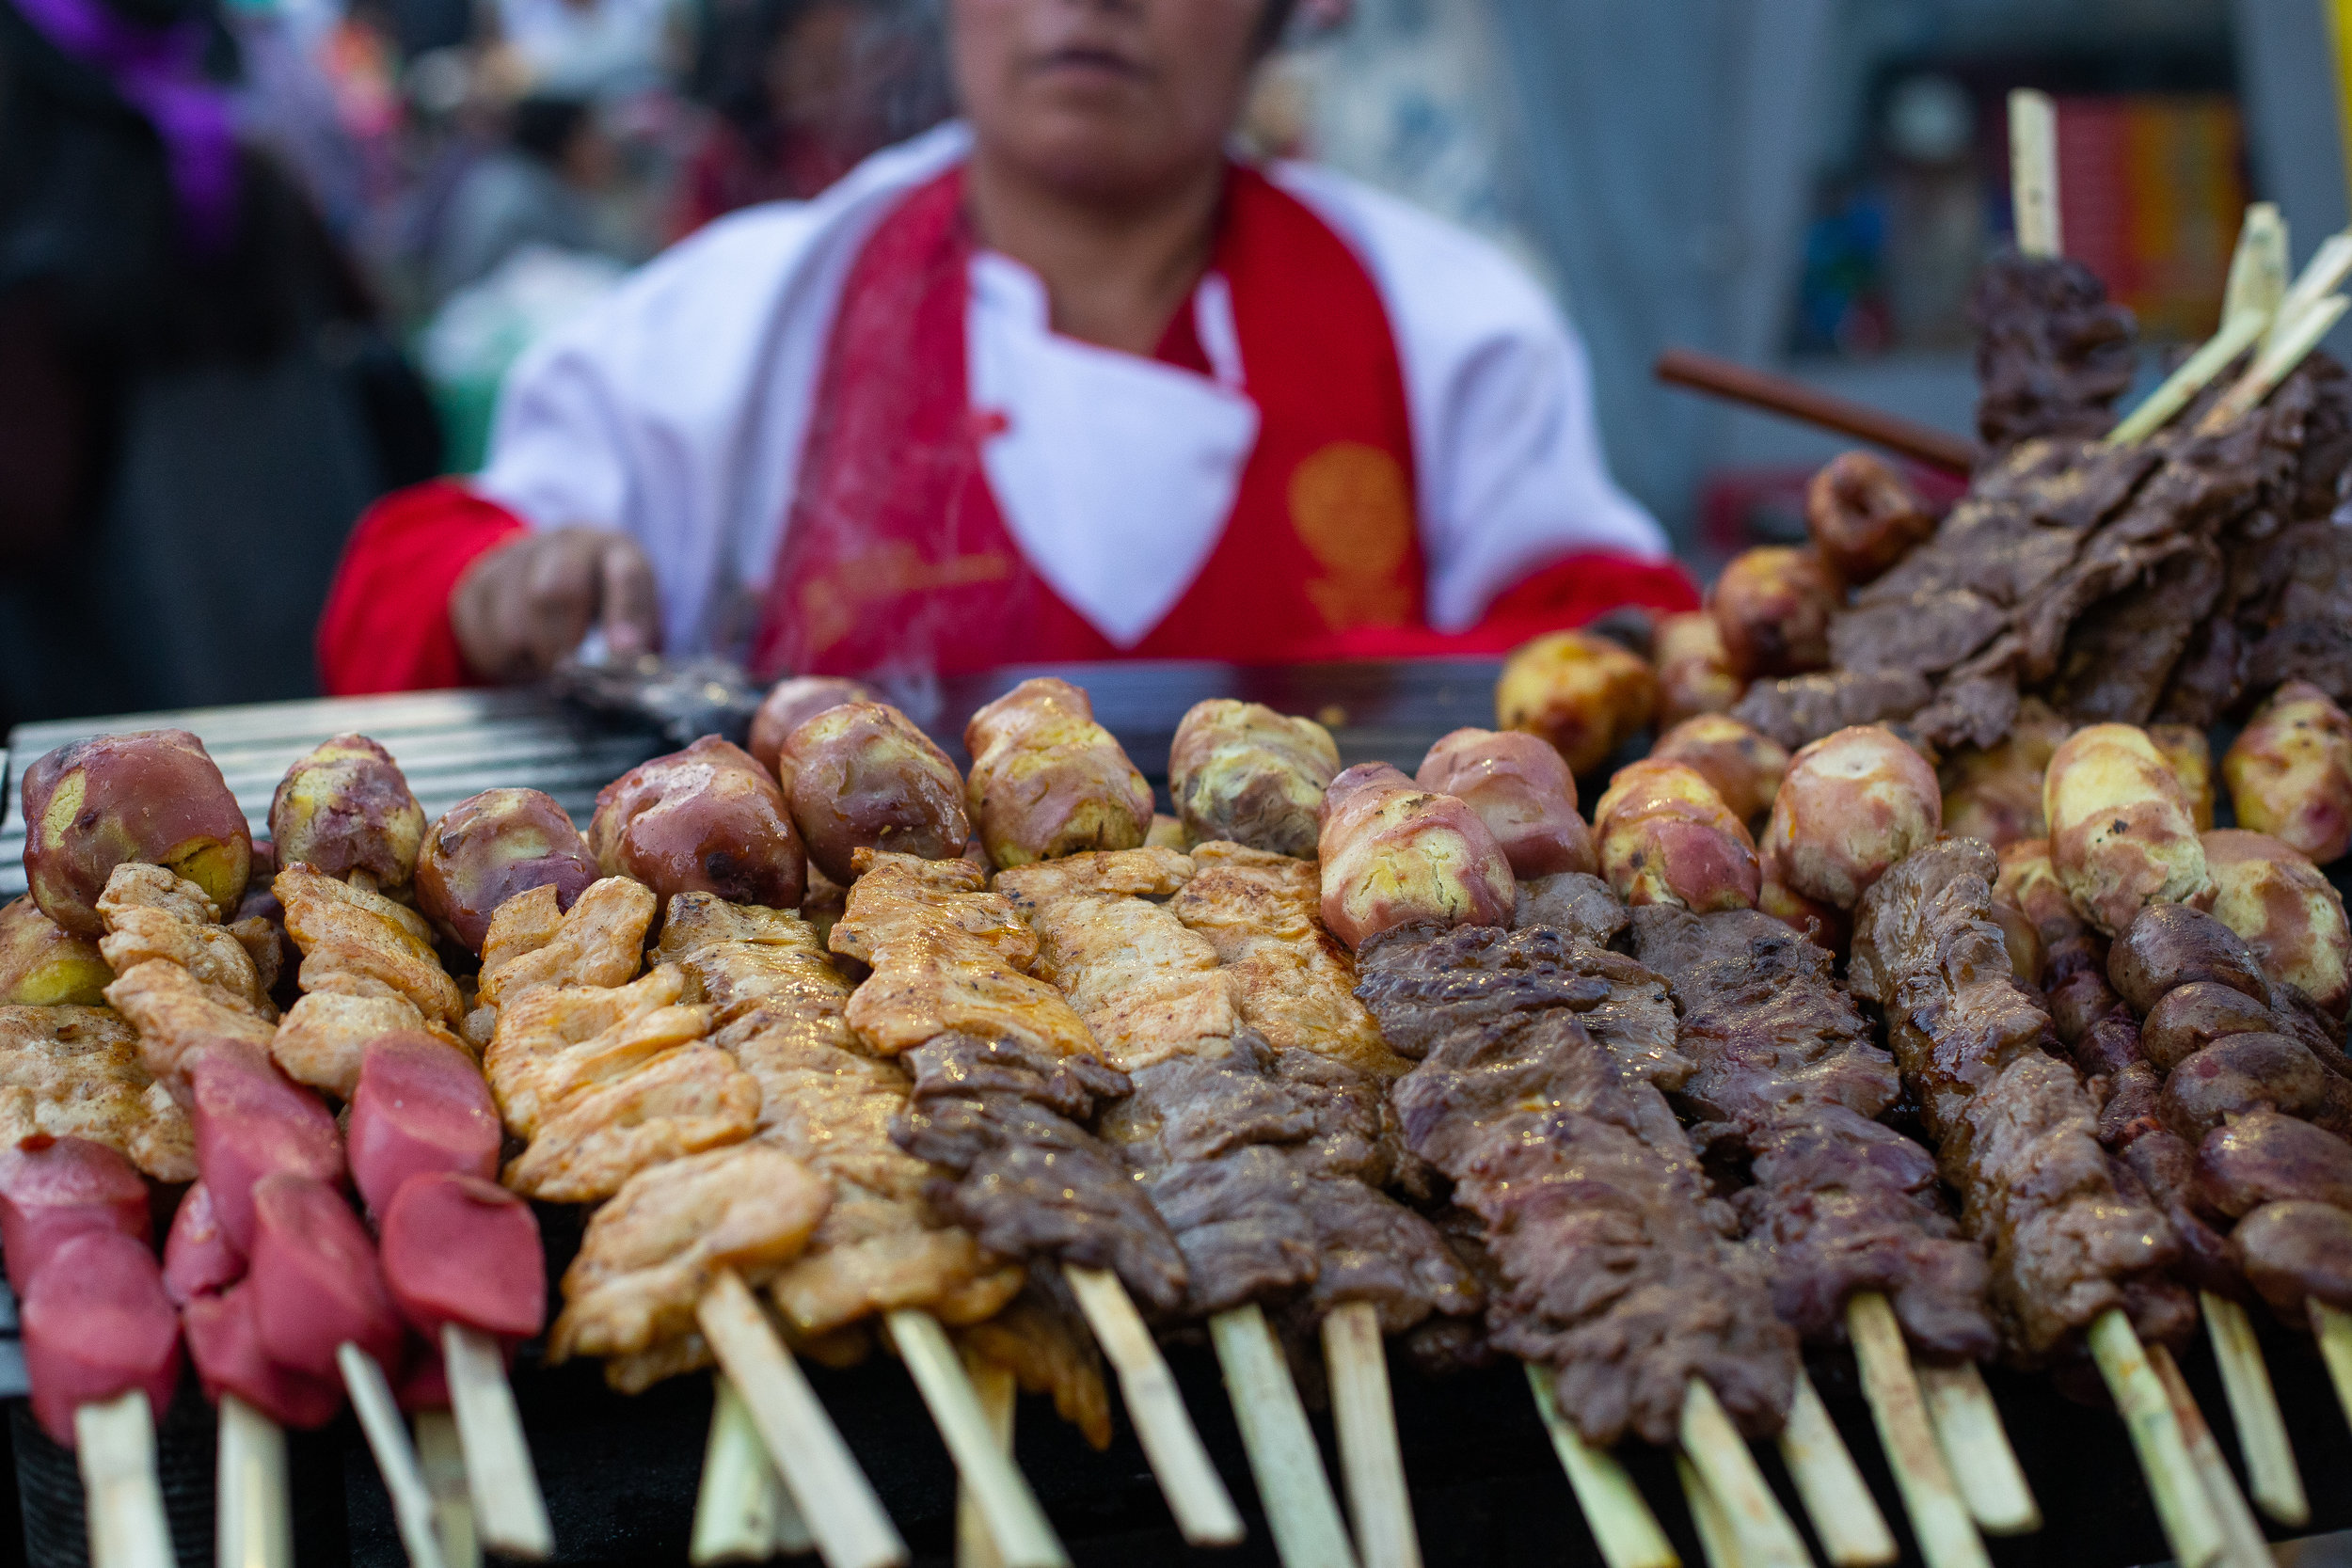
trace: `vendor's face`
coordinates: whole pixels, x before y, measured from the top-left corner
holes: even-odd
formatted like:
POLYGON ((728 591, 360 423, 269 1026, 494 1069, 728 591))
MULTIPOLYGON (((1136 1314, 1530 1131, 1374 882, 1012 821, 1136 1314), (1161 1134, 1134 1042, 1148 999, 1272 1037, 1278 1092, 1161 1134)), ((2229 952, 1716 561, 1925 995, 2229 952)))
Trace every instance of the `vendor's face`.
POLYGON ((987 150, 1071 193, 1099 199, 1146 196, 1216 158, 1243 107, 1267 0, 950 0, 953 69, 964 111, 987 150))

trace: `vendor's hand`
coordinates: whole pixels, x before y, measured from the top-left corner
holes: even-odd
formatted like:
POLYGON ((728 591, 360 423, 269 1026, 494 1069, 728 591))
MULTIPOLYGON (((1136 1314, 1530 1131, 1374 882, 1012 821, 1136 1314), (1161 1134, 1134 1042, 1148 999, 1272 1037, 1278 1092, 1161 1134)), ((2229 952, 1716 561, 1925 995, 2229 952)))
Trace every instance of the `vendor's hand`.
POLYGON ((463 574, 448 600, 451 626, 469 667, 481 678, 507 683, 543 677, 593 629, 601 629, 613 654, 628 655, 658 647, 660 626, 655 577, 648 559, 634 539, 617 531, 581 527, 528 532, 481 557, 463 574))

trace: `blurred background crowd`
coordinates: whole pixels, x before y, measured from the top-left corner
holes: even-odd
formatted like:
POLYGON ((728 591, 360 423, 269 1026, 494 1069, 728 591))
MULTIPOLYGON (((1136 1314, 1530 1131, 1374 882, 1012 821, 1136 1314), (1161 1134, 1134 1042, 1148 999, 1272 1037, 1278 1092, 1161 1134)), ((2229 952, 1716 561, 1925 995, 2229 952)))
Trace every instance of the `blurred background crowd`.
MULTIPOLYGON (((0 728, 24 719, 304 694, 318 601, 352 519, 384 490, 479 460, 500 376, 524 347, 668 243, 747 203, 813 197, 868 153, 950 116, 937 0, 0 0, 0 728), (116 668, 91 657, 73 634, 95 616, 138 623, 116 668)), ((1327 0, 1306 8, 1264 74, 1248 128, 1256 151, 1324 159, 1505 241, 1560 293, 1589 344, 1612 469, 1699 564, 1798 524, 1791 496, 1829 448, 1814 436, 1657 388, 1646 372, 1660 348, 1680 342, 1783 371, 1958 431, 1971 404, 1965 290, 1977 261, 2008 230, 2004 93, 2032 84, 2059 96, 2068 245, 2137 312, 2158 348, 2210 332, 2238 214, 2250 197, 2282 203, 2301 259, 2345 218, 2342 0, 1327 0)))

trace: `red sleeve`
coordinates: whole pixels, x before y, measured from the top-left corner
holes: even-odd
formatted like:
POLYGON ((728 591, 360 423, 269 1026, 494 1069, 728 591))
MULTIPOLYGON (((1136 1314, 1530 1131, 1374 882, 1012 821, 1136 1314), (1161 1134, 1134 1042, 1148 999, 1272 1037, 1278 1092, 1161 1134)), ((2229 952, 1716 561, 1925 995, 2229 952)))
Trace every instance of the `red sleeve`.
POLYGON ((470 562, 525 526, 518 517, 453 481, 435 480, 393 493, 363 514, 345 546, 318 626, 317 652, 325 690, 333 697, 483 684, 468 671, 448 618, 448 597, 470 562))
POLYGON ((1289 656, 1302 660, 1498 656, 1540 634, 1583 624, 1611 610, 1632 604, 1666 613, 1699 609, 1701 595, 1686 569, 1672 561, 1650 561, 1614 552, 1595 551, 1572 554, 1540 569, 1497 597, 1479 623, 1456 634, 1422 627, 1364 627, 1318 639, 1289 656))

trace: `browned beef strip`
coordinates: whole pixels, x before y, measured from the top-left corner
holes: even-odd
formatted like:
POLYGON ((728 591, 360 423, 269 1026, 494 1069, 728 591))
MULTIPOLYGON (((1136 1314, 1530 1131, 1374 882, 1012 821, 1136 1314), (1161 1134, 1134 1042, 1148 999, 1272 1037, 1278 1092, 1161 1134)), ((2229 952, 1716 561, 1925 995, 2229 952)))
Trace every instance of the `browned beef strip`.
POLYGON ((1561 1404, 1588 1440, 1606 1447, 1629 1430, 1656 1443, 1672 1440, 1690 1377, 1703 1376, 1746 1432, 1769 1433, 1784 1418, 1797 1367, 1794 1334, 1772 1313, 1768 1285, 1755 1253, 1736 1243, 1737 1218, 1708 1190, 1687 1138, 1655 1087, 1619 1065, 1579 1018, 1612 998, 1608 981, 1564 965, 1568 945, 1554 932, 1413 925, 1378 935, 1359 952, 1359 992, 1394 1047, 1422 1060, 1391 1089, 1407 1144, 1454 1181, 1454 1201, 1476 1214, 1503 1290, 1491 1300, 1487 1324, 1495 1347, 1551 1369, 1561 1404))
POLYGON ((2025 256, 2008 249, 1988 260, 1976 280, 1970 309, 1979 332, 1975 359, 1980 387, 1977 425, 1985 443, 1998 449, 2042 436, 2097 436, 2112 423, 2111 406, 2129 387, 2136 372, 2135 325, 2130 312, 2109 302, 2097 277, 2076 261, 2025 256))
POLYGON ((2146 1199, 2163 1211, 2183 1248, 2176 1267, 2185 1281, 2201 1289, 2233 1297, 2244 1295, 2244 1283, 2228 1240, 2199 1212, 2196 1202, 2196 1148, 2166 1125, 2159 1115, 2161 1091, 2157 1070, 2145 1059, 2128 1062, 2107 1080, 2108 1092, 2098 1127, 2100 1141, 2121 1161, 2146 1199))
POLYGON ((2201 730, 2211 728, 2237 703, 2245 686, 2243 668, 2246 648, 2234 619, 2225 610, 2210 614, 2195 627, 2173 671, 2153 717, 2155 722, 2185 724, 2201 730))
POLYGON ((1895 670, 1871 673, 1835 671, 1754 683, 1731 711, 1733 716, 1792 750, 1848 726, 1908 718, 1930 700, 1932 689, 1917 671, 1895 670))
POLYGON ((1522 928, 1542 926, 1559 929, 1576 940, 1604 948, 1626 929, 1629 918, 1626 909, 1604 880, 1591 874, 1569 872, 1518 879, 1513 927, 1522 928))
POLYGON ((1696 1069, 1679 1097, 1701 1110, 1700 1141, 1743 1152, 1755 1183, 1734 1198, 1749 1238, 1764 1248, 1772 1270, 1776 1310, 1810 1341, 1841 1343, 1845 1303, 1858 1290, 1884 1291, 1917 1346, 1937 1356, 1981 1360, 1998 1347, 1985 1300, 1987 1268, 1981 1249, 1964 1238, 1943 1201, 1932 1158, 1925 1148, 1876 1121, 1900 1096, 1899 1075, 1849 997, 1834 983, 1831 957, 1777 920, 1750 910, 1701 915, 1660 905, 1634 911, 1635 956, 1668 978, 1682 1013, 1679 1047, 1696 1069))
POLYGON ((1139 1302, 1162 1314, 1179 1309, 1185 1298, 1186 1268, 1174 1238, 1118 1152, 1085 1129, 1097 1101, 1126 1093, 1126 1078, 1089 1057, 1055 1059, 1012 1043, 948 1033, 905 1054, 915 1078, 908 1107, 893 1120, 893 1139, 908 1151, 954 1174, 934 1180, 930 1196, 990 1250, 1009 1258, 1048 1257, 1060 1261, 1114 1270, 1139 1302))
POLYGON ((1962 1227, 1989 1249, 1992 1270, 1990 1297, 2011 1354, 2026 1361, 2044 1361, 2062 1351, 2105 1310, 2140 1304, 2171 1319, 2185 1296, 2124 1289, 2139 1276, 2159 1276, 2177 1256, 2178 1243, 2161 1212, 2122 1189, 2097 1135, 2096 1107, 2074 1069, 2044 1051, 2053 1037, 2049 1020, 2017 982, 1990 909, 1996 860, 1989 846, 1952 838, 1918 850, 1881 878, 1857 909, 1850 978, 1854 994, 1879 1003, 1903 1079, 1937 1148, 1941 1173, 1963 1196, 1962 1227))
POLYGON ((1381 1192, 1409 1161, 1385 1117, 1384 1085, 1338 1062, 1302 1051, 1275 1052, 1254 1032, 1243 1030, 1225 1051, 1172 1057, 1136 1071, 1132 1095, 1104 1119, 1103 1130, 1142 1175, 1142 1187, 1175 1235, 1190 1277, 1186 1314, 1206 1315, 1254 1301, 1288 1307, 1291 1322, 1305 1326, 1343 1301, 1373 1303, 1387 1332, 1401 1333, 1431 1316, 1472 1315, 1484 1305, 1476 1280, 1427 1219, 1381 1192))
POLYGON ((2051 705, 2080 723, 2115 722, 2141 725, 2151 720, 2201 620, 2211 610, 2222 589, 2224 573, 2220 551, 2208 542, 2197 541, 2192 548, 2164 562, 2146 581, 2092 606, 2070 630, 2050 694, 2051 705))
POLYGON ((1830 625, 1831 661, 1836 668, 1856 672, 1907 671, 1936 674, 1965 660, 2006 626, 2008 617, 1999 604, 1965 588, 1917 593, 1903 598, 1881 598, 1836 614, 1830 625))

